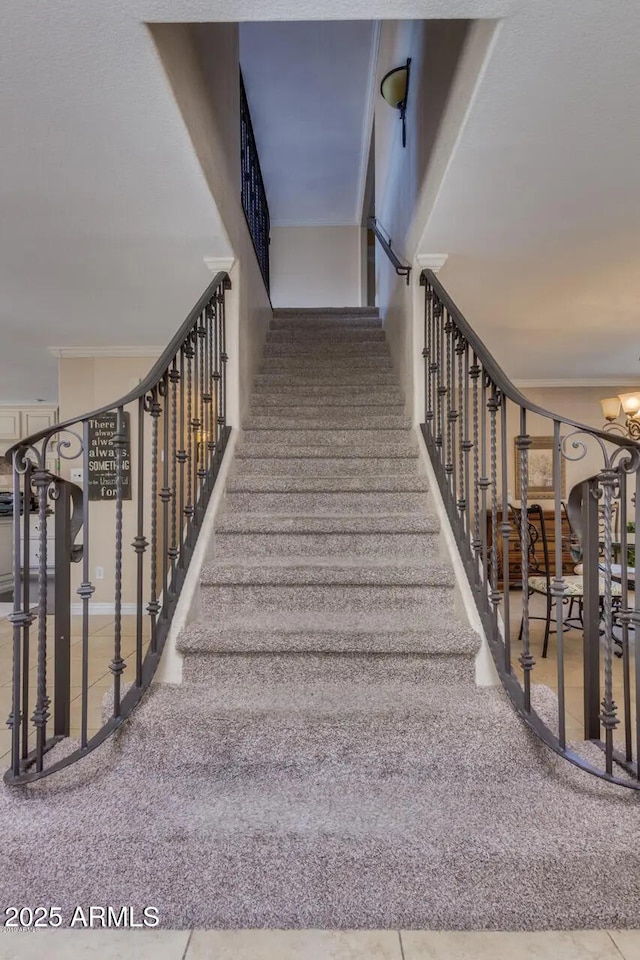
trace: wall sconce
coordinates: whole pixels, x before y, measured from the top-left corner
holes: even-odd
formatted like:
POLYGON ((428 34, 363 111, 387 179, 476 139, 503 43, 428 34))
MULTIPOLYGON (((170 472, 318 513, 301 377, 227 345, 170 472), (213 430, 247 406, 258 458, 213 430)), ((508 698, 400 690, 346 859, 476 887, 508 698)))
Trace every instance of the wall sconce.
POLYGON ((636 440, 640 440, 640 392, 624 394, 600 400, 603 416, 607 422, 603 429, 612 432, 616 432, 636 440), (624 427, 618 420, 621 409, 625 417, 624 427))
POLYGON ((405 65, 395 68, 387 73, 381 81, 380 90, 382 96, 391 106, 400 111, 400 118, 402 122, 402 146, 406 148, 406 110, 409 87, 411 57, 408 58, 405 65))

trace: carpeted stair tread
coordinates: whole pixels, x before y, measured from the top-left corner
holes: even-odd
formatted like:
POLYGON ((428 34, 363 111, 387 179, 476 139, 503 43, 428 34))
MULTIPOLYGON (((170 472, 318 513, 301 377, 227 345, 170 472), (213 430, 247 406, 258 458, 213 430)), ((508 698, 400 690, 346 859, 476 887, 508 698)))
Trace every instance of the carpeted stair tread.
POLYGON ((266 414, 253 414, 248 418, 245 426, 246 430, 261 430, 278 431, 283 433, 289 430, 351 430, 355 431, 364 429, 385 430, 409 430, 411 426, 410 418, 399 413, 394 415, 382 412, 378 415, 374 414, 353 414, 348 418, 338 418, 330 415, 300 416, 293 408, 290 414, 280 412, 274 415, 266 414))
POLYGON ((307 533, 300 531, 286 533, 266 532, 226 531, 215 535, 213 556, 222 562, 247 558, 283 557, 303 553, 309 557, 330 555, 340 561, 346 557, 368 558, 373 557, 386 558, 399 554, 407 560, 414 559, 419 561, 438 550, 438 531, 414 533, 381 533, 323 532, 307 533))
POLYGON ((279 457, 261 457, 243 454, 242 449, 236 448, 235 465, 235 474, 243 476, 287 476, 291 477, 304 476, 309 477, 342 476, 375 476, 380 474, 400 476, 413 476, 417 473, 418 461, 417 456, 384 458, 378 457, 346 457, 319 456, 308 458, 301 456, 279 457))
POLYGON ((317 407, 321 413, 326 408, 334 408, 336 413, 343 415, 352 409, 358 413, 362 407, 386 408, 390 413, 398 409, 404 409, 404 402, 397 388, 382 387, 378 390, 370 387, 360 387, 350 391, 343 388, 337 389, 317 387, 306 390, 302 387, 278 387, 275 391, 265 388, 254 390, 250 404, 250 409, 255 412, 267 407, 317 407))
POLYGON ((338 447, 348 446, 353 449, 375 447, 379 455, 383 446, 390 445, 394 448, 408 449, 417 453, 416 441, 408 428, 398 428, 395 437, 387 436, 388 431, 384 430, 383 439, 378 435, 382 432, 376 427, 368 429, 360 428, 347 429, 342 425, 338 428, 308 429, 300 429, 292 428, 279 432, 277 438, 273 438, 273 431, 269 429, 243 429, 241 445, 253 446, 261 444, 286 451, 290 447, 302 447, 306 445, 338 447))
MULTIPOLYGON (((374 343, 386 343, 384 330, 379 327, 345 327, 303 328, 290 326, 286 327, 271 328, 267 333, 265 347, 270 348, 276 345, 295 344, 314 346, 318 344, 325 344, 334 345, 364 343, 368 345, 374 343)), ((266 350, 265 355, 270 355, 266 350)))
POLYGON ((279 459, 283 460, 340 459, 357 463, 358 459, 380 459, 380 455, 384 454, 385 459, 403 459, 413 457, 417 461, 417 449, 413 436, 409 435, 404 439, 387 441, 383 444, 378 437, 373 436, 369 442, 349 445, 347 438, 342 444, 316 443, 312 440, 308 443, 299 445, 289 444, 277 444, 259 441, 239 440, 236 454, 240 458, 279 459))
POLYGON ((204 617, 216 616, 226 604, 230 613, 245 609, 249 611, 257 609, 287 611, 316 611, 320 618, 328 611, 364 614, 386 611, 396 612, 400 629, 418 624, 427 607, 449 619, 453 614, 452 584, 441 585, 354 585, 332 584, 293 585, 281 584, 206 584, 201 586, 201 608, 204 617))
POLYGON ((429 488, 426 478, 417 473, 413 475, 349 476, 321 477, 245 476, 235 473, 227 480, 227 493, 242 492, 280 492, 284 493, 325 492, 419 492, 427 493, 429 488))
POLYGON ((272 514, 244 513, 228 513, 220 516, 216 524, 216 532, 267 533, 365 533, 369 534, 384 533, 433 533, 439 531, 439 521, 437 517, 425 512, 411 514, 364 516, 344 515, 326 515, 320 516, 306 515, 280 516, 272 514))
POLYGON ((393 369, 391 357, 386 355, 327 357, 323 354, 303 356, 280 356, 270 357, 262 361, 259 368, 259 374, 284 374, 294 377, 311 375, 315 378, 327 377, 329 379, 344 377, 358 377, 360 373, 367 374, 374 372, 384 376, 393 369))
POLYGON ((239 493, 228 493, 227 498, 227 509, 231 512, 247 513, 252 512, 277 515, 328 515, 337 514, 343 516, 365 514, 375 514, 377 510, 386 515, 415 513, 428 508, 428 495, 421 492, 408 492, 352 491, 332 492, 331 491, 294 493, 286 492, 273 493, 265 492, 239 493))
POLYGON ((451 585, 453 578, 450 564, 431 559, 422 563, 365 563, 360 559, 348 564, 330 557, 307 559, 303 557, 289 557, 289 563, 273 561, 267 563, 263 560, 244 563, 216 561, 205 566, 202 573, 202 586, 240 584, 313 585, 317 584, 354 585, 396 585, 400 586, 451 585))
POLYGON ((387 359, 391 357, 388 345, 382 336, 376 339, 350 338, 331 341, 325 337, 297 339, 292 336, 286 340, 272 341, 268 335, 263 354, 263 359, 266 364, 272 359, 312 359, 328 362, 343 361, 347 362, 380 357, 387 359))
POLYGON ((304 387, 316 386, 331 390, 344 386, 352 387, 357 386, 393 386, 397 384, 397 377, 392 370, 380 371, 372 369, 360 369, 351 373, 348 368, 343 371, 327 369, 327 373, 321 371, 317 373, 302 371, 296 373, 284 371, 278 371, 256 374, 254 384, 259 387, 268 387, 275 390, 284 387, 304 387))
MULTIPOLYGON (((184 665, 185 675, 190 676, 196 664, 192 655, 280 653, 289 655, 290 659, 272 667, 282 679, 286 667, 292 683, 299 684, 301 678, 294 672, 299 668, 293 656, 298 653, 359 654, 359 675, 361 682, 374 667, 388 679, 388 655, 429 654, 418 661, 420 676, 446 683, 451 659, 475 657, 479 646, 479 637, 472 629, 454 621, 443 624, 431 615, 431 611, 424 611, 416 629, 401 628, 396 618, 377 614, 375 618, 318 611, 292 611, 285 613, 262 610, 251 613, 221 614, 212 622, 197 620, 181 632, 177 648, 188 657, 184 665), (380 664, 370 663, 372 654, 380 655, 380 664)), ((204 682, 208 683, 211 677, 211 663, 207 663, 204 672, 204 682)), ((197 663, 198 675, 202 674, 203 663, 197 663)), ((342 665, 343 670, 350 667, 348 658, 342 665)), ((306 670, 310 669, 310 658, 306 657, 306 670)), ((325 660, 317 668, 327 669, 325 660)), ((257 682, 264 683, 264 676, 260 676, 257 682)), ((247 669, 256 670, 250 663, 247 669)), ((222 667, 217 663, 216 672, 222 667)))

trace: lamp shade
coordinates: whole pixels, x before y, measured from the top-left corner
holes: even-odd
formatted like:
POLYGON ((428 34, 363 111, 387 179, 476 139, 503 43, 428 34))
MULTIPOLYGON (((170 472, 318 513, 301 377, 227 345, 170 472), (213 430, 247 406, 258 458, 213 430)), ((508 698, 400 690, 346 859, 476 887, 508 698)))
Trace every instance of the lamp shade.
POLYGON ((622 408, 626 416, 635 416, 640 410, 640 391, 637 392, 619 395, 619 399, 622 405, 622 408))
POLYGON ((400 110, 405 104, 408 88, 409 66, 406 64, 388 72, 382 79, 380 89, 382 97, 393 107, 400 110))
POLYGON ((621 402, 619 397, 612 397, 600 401, 603 415, 606 420, 613 421, 617 418, 620 412, 621 402))

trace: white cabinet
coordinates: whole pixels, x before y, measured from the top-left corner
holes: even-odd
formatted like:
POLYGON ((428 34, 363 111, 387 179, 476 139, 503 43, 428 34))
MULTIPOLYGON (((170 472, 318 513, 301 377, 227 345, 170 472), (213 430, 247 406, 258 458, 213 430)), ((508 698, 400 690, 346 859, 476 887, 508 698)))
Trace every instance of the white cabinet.
POLYGON ((13 585, 13 522, 12 517, 0 517, 0 592, 3 593, 12 589, 13 585))
MULTIPOLYGON (((40 560, 40 535, 41 527, 38 514, 31 514, 29 518, 29 567, 31 575, 38 572, 40 560)), ((52 514, 47 516, 46 531, 46 548, 47 570, 53 572, 55 565, 55 516, 52 514)), ((22 525, 21 544, 21 557, 25 557, 24 528, 22 525)))

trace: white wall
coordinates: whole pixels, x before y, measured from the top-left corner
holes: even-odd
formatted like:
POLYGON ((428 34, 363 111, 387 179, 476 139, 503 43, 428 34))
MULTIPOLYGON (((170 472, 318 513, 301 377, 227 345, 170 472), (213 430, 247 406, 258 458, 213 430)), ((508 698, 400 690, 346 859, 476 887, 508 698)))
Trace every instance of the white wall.
POLYGON ((227 379, 229 392, 228 421, 232 426, 239 426, 248 408, 250 394, 261 356, 266 332, 271 316, 271 307, 258 265, 241 203, 240 184, 239 67, 238 24, 232 23, 177 24, 153 24, 151 31, 206 180, 228 234, 236 263, 231 273, 233 288, 229 296, 227 312, 228 332, 227 352, 229 356, 227 379))
POLYGON ((270 251, 271 299, 274 307, 361 306, 361 227, 355 226, 297 226, 272 228, 270 251))
POLYGON ((421 405, 416 399, 418 383, 414 373, 414 366, 422 346, 417 341, 421 327, 421 301, 418 284, 419 268, 415 260, 417 249, 415 220, 421 216, 420 197, 429 169, 454 77, 467 36, 468 21, 387 21, 382 24, 378 71, 378 81, 389 70, 411 58, 410 84, 407 105, 407 145, 402 147, 400 121, 396 112, 378 96, 375 105, 376 216, 393 241, 394 249, 414 268, 410 286, 398 276, 379 247, 376 258, 377 301, 380 308, 395 365, 403 385, 409 413, 417 423, 421 405))

